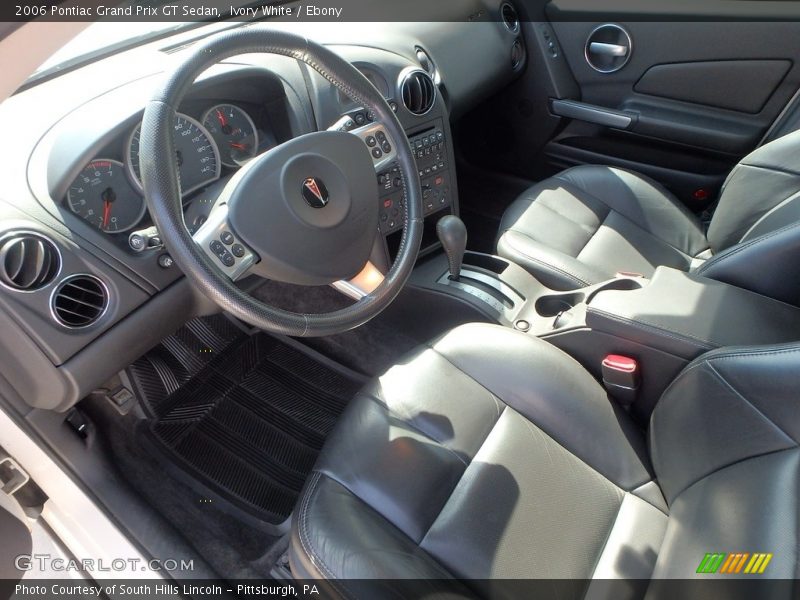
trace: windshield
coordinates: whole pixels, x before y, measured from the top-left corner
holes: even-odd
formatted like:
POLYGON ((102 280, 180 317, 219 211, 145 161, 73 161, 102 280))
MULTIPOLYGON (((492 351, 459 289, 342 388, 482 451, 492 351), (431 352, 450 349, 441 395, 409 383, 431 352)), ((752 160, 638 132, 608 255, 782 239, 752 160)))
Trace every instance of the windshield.
POLYGON ((99 22, 91 25, 55 53, 33 73, 32 79, 44 72, 72 62, 82 57, 94 54, 99 51, 111 49, 120 46, 125 46, 171 30, 178 30, 192 24, 188 23, 162 22, 99 22))

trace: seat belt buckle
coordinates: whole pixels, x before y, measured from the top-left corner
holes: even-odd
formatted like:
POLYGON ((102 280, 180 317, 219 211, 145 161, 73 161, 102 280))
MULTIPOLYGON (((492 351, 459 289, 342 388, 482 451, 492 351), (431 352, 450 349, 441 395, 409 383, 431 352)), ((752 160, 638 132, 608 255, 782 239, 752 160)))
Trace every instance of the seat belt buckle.
POLYGON ((636 400, 641 378, 640 369, 637 361, 630 357, 613 354, 605 356, 602 362, 602 375, 603 383, 608 393, 626 407, 630 406, 636 400))

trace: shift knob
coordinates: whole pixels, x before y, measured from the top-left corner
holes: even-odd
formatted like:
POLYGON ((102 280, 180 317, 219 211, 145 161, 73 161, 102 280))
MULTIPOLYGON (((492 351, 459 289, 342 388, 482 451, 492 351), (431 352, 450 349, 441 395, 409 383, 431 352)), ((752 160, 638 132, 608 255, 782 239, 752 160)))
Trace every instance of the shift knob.
POLYGON ((437 235, 443 247, 449 262, 450 279, 454 280, 458 280, 466 247, 467 239, 467 230, 462 220, 456 216, 452 215, 448 215, 441 218, 437 223, 436 229, 437 235))

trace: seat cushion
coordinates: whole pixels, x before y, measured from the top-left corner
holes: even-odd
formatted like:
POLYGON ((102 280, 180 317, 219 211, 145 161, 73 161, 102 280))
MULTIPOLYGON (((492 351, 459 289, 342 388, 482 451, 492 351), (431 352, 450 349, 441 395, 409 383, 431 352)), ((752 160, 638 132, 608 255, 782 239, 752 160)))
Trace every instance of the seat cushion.
MULTIPOLYGON (((458 328, 412 354, 367 387, 351 402, 325 447, 304 492, 294 520, 290 558, 295 576, 332 580, 333 593, 356 595, 346 580, 405 579, 410 587, 435 578, 440 586, 453 577, 471 593, 487 594, 488 578, 528 578, 649 577, 667 524, 666 506, 653 478, 643 434, 610 400, 594 379, 570 357, 544 341, 504 327, 475 323, 458 328)), ((394 597, 419 596, 419 589, 393 590, 394 597)))
POLYGON ((497 246, 498 254, 524 267, 549 288, 561 290, 583 287, 611 278, 619 271, 635 272, 648 276, 660 265, 686 270, 692 266, 693 259, 708 249, 700 222, 664 188, 646 177, 621 169, 602 166, 579 166, 565 171, 528 189, 507 210, 502 219, 497 246))

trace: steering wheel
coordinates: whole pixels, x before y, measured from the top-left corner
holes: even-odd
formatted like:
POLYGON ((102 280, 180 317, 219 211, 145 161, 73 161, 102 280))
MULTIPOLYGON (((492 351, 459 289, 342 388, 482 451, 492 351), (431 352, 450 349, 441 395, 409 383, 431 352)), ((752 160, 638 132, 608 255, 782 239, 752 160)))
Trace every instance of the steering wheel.
POLYGON ((165 244, 178 266, 194 285, 225 310, 261 330, 294 336, 324 336, 352 329, 374 317, 394 300, 414 268, 422 236, 422 212, 421 191, 413 155, 401 124, 383 97, 354 66, 324 47, 297 35, 256 26, 220 34, 202 45, 170 74, 145 108, 140 140, 140 165, 147 206, 165 244), (287 56, 307 64, 375 117, 370 123, 350 131, 320 131, 296 137, 252 159, 230 179, 205 224, 192 236, 184 222, 174 143, 176 110, 198 74, 225 58, 246 53, 272 53, 287 56), (274 280, 307 286, 331 284, 357 301, 334 312, 315 314, 294 313, 263 303, 236 286, 234 281, 251 274, 274 280), (405 209, 402 238, 395 262, 385 275, 368 261, 379 227, 379 204, 376 172, 392 164, 398 165, 405 209))

